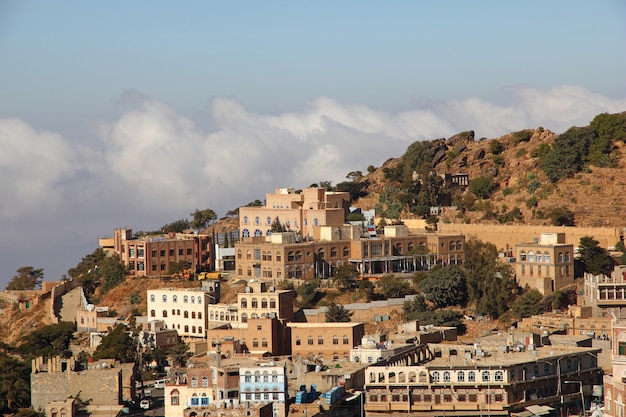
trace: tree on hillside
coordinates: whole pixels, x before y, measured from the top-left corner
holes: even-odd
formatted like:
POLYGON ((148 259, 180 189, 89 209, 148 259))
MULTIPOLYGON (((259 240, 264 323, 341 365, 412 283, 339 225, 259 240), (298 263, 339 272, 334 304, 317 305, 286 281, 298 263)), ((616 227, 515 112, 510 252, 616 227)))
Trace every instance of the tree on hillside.
POLYGON ((271 225, 271 232, 274 233, 280 233, 289 231, 289 228, 281 223, 279 218, 280 217, 276 216, 271 225))
POLYGON ((468 188, 469 191, 479 198, 486 199, 490 196, 495 186, 491 177, 483 176, 479 176, 470 181, 468 188))
POLYGON ((165 225, 161 228, 162 232, 165 233, 181 233, 190 228, 191 227, 191 223, 186 219, 180 219, 165 225))
POLYGON ((104 337, 93 355, 94 359, 115 359, 121 362, 130 362, 134 361, 135 355, 135 349, 136 343, 129 333, 129 330, 127 326, 123 324, 118 324, 104 337))
POLYGON ((382 294, 384 298, 388 299, 391 298, 403 298, 405 295, 415 293, 415 292, 409 283, 403 278, 401 278, 393 274, 384 274, 376 284, 377 291, 382 294))
POLYGON ((49 325, 36 330, 22 338, 21 343, 18 350, 23 357, 30 358, 34 358, 40 356, 50 357, 58 355, 65 357, 72 356, 69 350, 69 346, 76 328, 75 324, 70 322, 62 321, 57 324, 49 325))
POLYGON ((466 299, 467 295, 466 278, 464 273, 457 265, 447 265, 434 272, 420 283, 420 287, 426 299, 433 303, 437 308, 458 305, 462 305, 466 299))
POLYGON ((543 297, 539 291, 535 289, 532 289, 517 297, 512 304, 512 308, 513 313, 517 319, 520 319, 534 315, 543 313, 543 297))
POLYGON ((473 305, 476 312, 486 314, 496 318, 508 310, 510 302, 517 287, 512 271, 507 265, 502 265, 497 262, 498 250, 493 244, 474 239, 464 242, 465 263, 464 267, 466 272, 468 296, 468 302, 473 305))
POLYGON ((211 209, 200 210, 196 209, 193 213, 189 214, 193 217, 193 219, 190 224, 193 229, 200 230, 206 229, 213 221, 217 219, 217 214, 211 209))
POLYGON ((341 265, 335 269, 334 274, 334 280, 335 284, 340 290, 344 291, 356 287, 357 282, 357 278, 359 274, 358 269, 353 264, 347 263, 341 265))
POLYGON ((79 280, 87 296, 94 294, 96 289, 100 284, 100 276, 97 271, 100 264, 107 256, 105 252, 102 248, 97 248, 91 253, 82 258, 80 262, 76 266, 68 270, 68 274, 70 278, 79 280))
POLYGON ((332 302, 332 303, 328 305, 327 310, 325 314, 326 322, 350 322, 352 316, 354 312, 344 307, 343 305, 332 302))
POLYGON ((0 412, 5 415, 15 413, 22 408, 30 407, 30 372, 31 374, 30 364, 27 364, 3 352, 0 352, 0 412))
POLYGON ((561 179, 570 177, 574 174, 582 170, 587 158, 590 143, 595 139, 596 135, 592 128, 586 127, 572 127, 557 137, 551 149, 540 161, 540 165, 551 182, 556 182, 561 179))
POLYGON ((186 365, 187 359, 191 356, 189 351, 190 347, 186 343, 181 341, 181 342, 171 348, 168 353, 171 358, 174 365, 182 367, 186 365))
POLYGON ((119 255, 115 254, 115 255, 107 257, 102 260, 98 269, 97 268, 97 273, 101 278, 103 292, 107 292, 124 281, 126 273, 126 267, 120 259, 119 255))
POLYGON ((8 290, 31 290, 41 288, 41 284, 43 280, 43 269, 36 269, 31 266, 24 266, 17 269, 17 274, 9 282, 6 288, 8 290))
POLYGON ((299 303, 300 308, 311 308, 316 298, 319 294, 318 290, 319 284, 319 280, 316 279, 305 283, 299 286, 296 292, 300 298, 299 303))
POLYGON ((607 250, 600 247, 598 241, 589 236, 585 236, 580 239, 579 250, 580 261, 583 267, 584 271, 597 275, 600 274, 609 275, 613 266, 613 262, 607 250))
POLYGON ((403 311, 405 315, 406 320, 415 320, 419 318, 420 314, 428 310, 425 297, 422 295, 418 295, 411 301, 405 301, 403 305, 403 311))

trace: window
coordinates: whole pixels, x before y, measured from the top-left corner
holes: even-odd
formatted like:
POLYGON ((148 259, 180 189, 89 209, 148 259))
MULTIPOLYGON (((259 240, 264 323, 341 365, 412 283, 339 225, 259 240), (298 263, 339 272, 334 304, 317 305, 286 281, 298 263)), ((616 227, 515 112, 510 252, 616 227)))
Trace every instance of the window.
POLYGON ((165 249, 161 249, 159 252, 159 255, 163 257, 166 254, 165 249))
POLYGON ((296 337, 295 342, 296 346, 300 346, 301 344, 301 339, 298 337, 296 337))
POLYGON ((194 319, 196 318, 196 313, 194 312, 191 313, 191 318, 194 319))
POLYGON ((253 341, 253 346, 254 348, 258 348, 259 347, 259 343, 257 338, 254 338, 253 341))
POLYGON ((504 380, 504 374, 502 370, 497 370, 495 373, 495 381, 496 381, 500 382, 504 380))
POLYGON ((176 303, 178 299, 177 296, 178 295, 173 295, 172 300, 175 304, 176 303))
POLYGON ((174 309, 173 308, 171 312, 172 316, 176 315, 176 310, 174 309))
POLYGON ((191 378, 191 387, 198 387, 198 381, 197 376, 196 378, 195 376, 191 378))
POLYGON ((189 316, 188 311, 184 311, 184 317, 185 319, 189 318, 189 316))
POLYGON ((349 344, 349 340, 348 336, 344 335, 343 338, 342 342, 344 345, 348 345, 349 344))
POLYGON ((278 382, 278 375, 276 371, 273 371, 272 374, 272 382, 278 382))
POLYGON ((433 382, 439 382, 440 380, 440 375, 439 371, 434 371, 432 374, 432 378, 433 382))
POLYGON ((262 345, 260 345, 264 348, 267 348, 268 346, 268 342, 266 338, 263 338, 262 341, 262 345))
POLYGON ((261 217, 256 216, 255 219, 255 224, 258 225, 261 223, 260 218, 261 217))
POLYGON ((244 381, 248 383, 252 382, 252 379, 250 371, 247 371, 245 372, 244 381))
POLYGON ((468 382, 475 382, 476 380, 476 376, 475 371, 469 371, 468 374, 468 382))
POLYGON ((163 318, 167 317, 167 310, 163 310, 162 315, 162 317, 165 317, 163 318))
POLYGON ((465 373, 464 371, 460 371, 458 372, 457 373, 457 378, 458 382, 465 382, 465 373))
POLYGON ((178 249, 178 254, 179 256, 183 256, 184 254, 184 250, 181 248, 178 249))
POLYGON ((189 298, 186 294, 183 298, 183 302, 186 303, 188 303, 189 299, 189 298))
POLYGON ((490 380, 490 372, 488 371, 482 371, 481 376, 482 382, 489 382, 490 380))
POLYGON ((333 336, 332 339, 332 343, 333 345, 337 345, 339 344, 339 340, 337 336, 333 336))
POLYGON ((174 405, 178 406, 180 404, 179 399, 179 391, 175 389, 171 391, 170 395, 171 401, 171 405, 174 405))
POLYGON ((520 261, 526 261, 526 253, 525 251, 521 251, 519 255, 520 259, 520 261))
POLYGON ((258 308, 258 300, 255 298, 253 298, 251 302, 251 307, 254 308, 258 308))
POLYGON ((248 317, 246 313, 243 313, 241 316, 241 322, 243 323, 247 323, 248 321, 248 317))
POLYGON ((188 255, 192 255, 192 250, 191 248, 187 248, 186 253, 188 255))
POLYGON ((163 295, 162 297, 162 301, 165 302, 167 302, 167 295, 163 295))
POLYGON ((242 298, 241 301, 241 308, 247 308, 247 300, 246 298, 242 298))
POLYGON ((261 301, 261 308, 266 309, 268 305, 267 300, 268 299, 263 298, 261 301))
POLYGON ((201 404, 203 406, 209 405, 209 399, 206 395, 206 393, 202 393, 201 404))
POLYGON ((533 251, 529 251, 528 254, 528 261, 531 262, 535 262, 535 255, 533 251))
POLYGON ((150 316, 152 317, 156 317, 156 315, 155 310, 151 310, 150 316))
POLYGON ((191 303, 194 304, 195 302, 195 296, 192 296, 191 299, 191 303))
POLYGON ((448 371, 444 371, 443 374, 443 382, 450 382, 450 372, 448 371))
POLYGON ((184 331, 185 333, 189 333, 189 326, 187 325, 184 326, 184 331))
POLYGON ((155 298, 156 298, 154 294, 151 294, 150 296, 150 300, 151 302, 155 302, 155 298))
POLYGON ((170 249, 169 252, 169 256, 171 257, 175 256, 175 249, 170 249))
POLYGON ((322 336, 318 336, 318 345, 323 345, 324 343, 323 337, 322 336))
POLYGON ((314 340, 312 336, 309 336, 307 340, 308 341, 308 345, 312 345, 314 344, 314 340))
POLYGON ((243 224, 245 225, 249 224, 249 221, 248 216, 244 216, 243 220, 243 224))

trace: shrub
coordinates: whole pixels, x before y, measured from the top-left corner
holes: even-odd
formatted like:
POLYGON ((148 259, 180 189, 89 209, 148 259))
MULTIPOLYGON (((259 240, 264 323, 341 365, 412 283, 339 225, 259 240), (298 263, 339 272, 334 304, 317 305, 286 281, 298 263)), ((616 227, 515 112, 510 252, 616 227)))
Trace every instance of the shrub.
POLYGON ((484 176, 480 176, 470 181, 468 188, 473 194, 480 198, 486 199, 490 196, 495 186, 491 177, 484 176))
POLYGON ((524 130, 516 132, 513 133, 514 143, 518 144, 522 142, 527 142, 531 139, 532 135, 532 130, 524 130))

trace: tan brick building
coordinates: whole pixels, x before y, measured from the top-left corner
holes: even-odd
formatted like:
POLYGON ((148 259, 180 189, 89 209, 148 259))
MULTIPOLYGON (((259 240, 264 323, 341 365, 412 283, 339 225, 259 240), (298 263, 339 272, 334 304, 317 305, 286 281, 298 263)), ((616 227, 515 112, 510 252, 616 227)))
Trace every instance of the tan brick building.
POLYGON ((359 345, 364 334, 364 323, 357 323, 350 322, 346 323, 288 323, 288 326, 291 330, 291 349, 294 356, 315 358, 327 361, 333 361, 344 360, 349 361, 351 349, 359 345))
POLYGON ((515 272, 518 283, 522 288, 527 286, 536 289, 543 294, 549 294, 574 282, 574 249, 573 245, 565 243, 565 235, 561 233, 542 233, 540 238, 532 243, 519 243, 515 245, 515 272))
POLYGON ((255 206, 239 207, 240 235, 242 240, 252 237, 261 237, 271 235, 271 226, 277 217, 282 225, 295 232, 301 237, 312 237, 314 226, 333 225, 343 225, 349 211, 350 195, 346 192, 329 192, 322 188, 306 188, 300 191, 290 188, 279 188, 273 193, 266 194, 266 206, 255 206))
POLYGON ((208 337, 210 342, 209 351, 215 353, 217 342, 222 342, 221 350, 226 357, 233 357, 236 353, 240 353, 245 351, 253 355, 261 355, 268 354, 279 356, 291 354, 290 334, 289 329, 284 322, 275 318, 257 318, 253 319, 249 319, 246 327, 232 328, 220 328, 210 329, 208 337), (232 348, 228 348, 225 342, 230 340, 239 341, 232 348))

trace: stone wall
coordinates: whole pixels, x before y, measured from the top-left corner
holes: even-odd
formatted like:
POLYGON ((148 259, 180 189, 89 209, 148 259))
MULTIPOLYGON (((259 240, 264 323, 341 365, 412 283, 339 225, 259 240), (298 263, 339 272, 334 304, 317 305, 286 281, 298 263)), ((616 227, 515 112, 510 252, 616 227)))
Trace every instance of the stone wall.
POLYGON ((511 250, 518 243, 532 243, 534 238, 539 238, 542 233, 564 233, 566 237, 565 243, 572 244, 576 247, 579 243, 581 237, 590 236, 599 241, 599 245, 605 249, 619 241, 624 228, 616 227, 579 227, 557 226, 515 225, 494 225, 472 224, 463 224, 441 223, 436 224, 439 233, 457 233, 464 234, 467 240, 474 238, 484 241, 493 243, 499 249, 504 250, 508 246, 511 250))
MULTIPOLYGON (((351 319, 352 322, 373 322, 383 320, 390 316, 394 315, 401 314, 404 302, 413 300, 416 295, 408 295, 404 298, 375 301, 368 303, 362 303, 344 304, 344 307, 354 313, 351 319)), ((326 306, 316 309, 304 309, 304 314, 307 322, 312 323, 322 323, 326 322, 325 314, 327 310, 326 306)))

